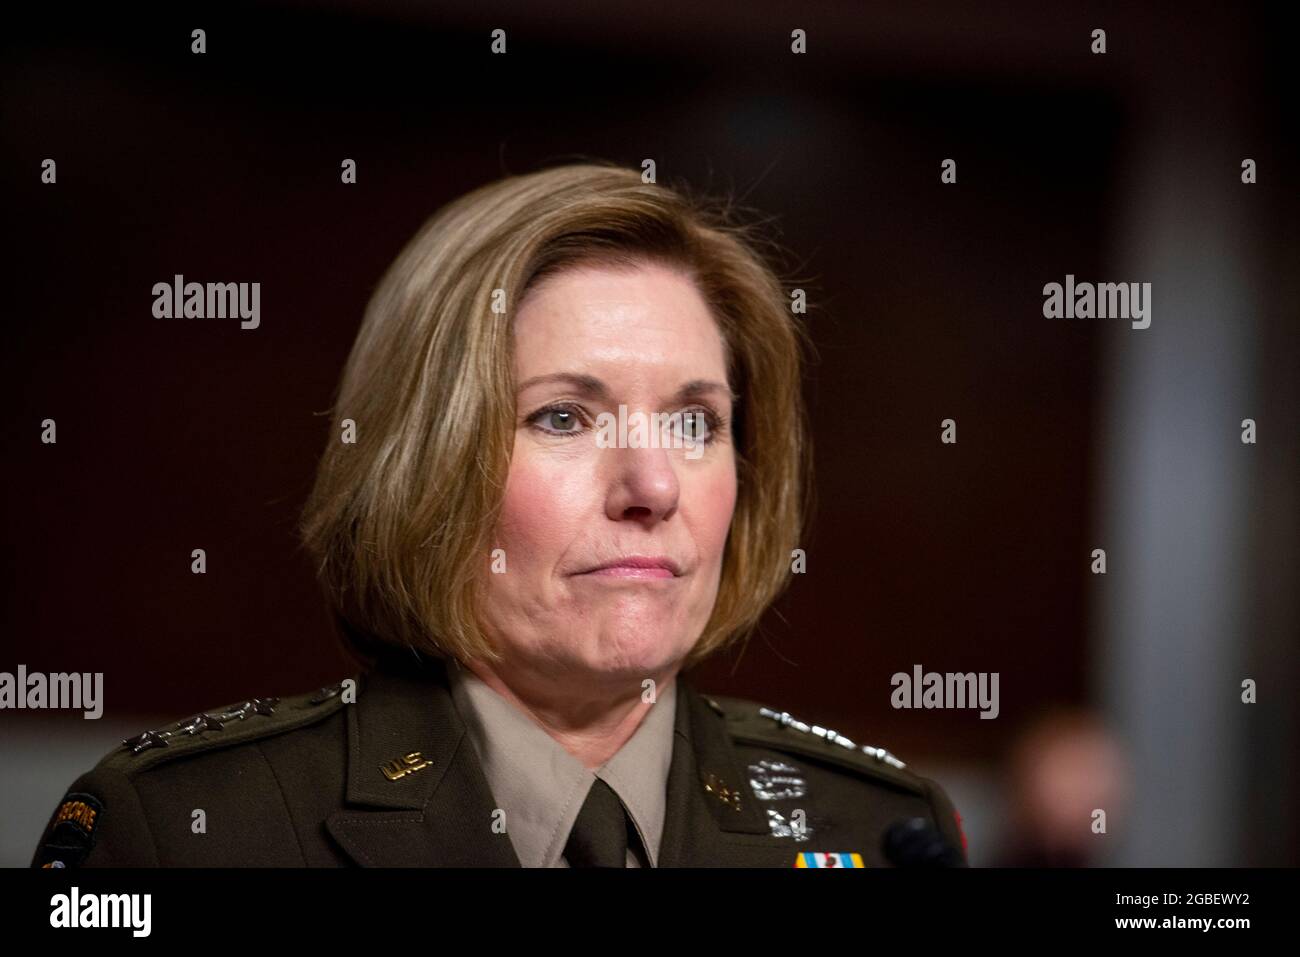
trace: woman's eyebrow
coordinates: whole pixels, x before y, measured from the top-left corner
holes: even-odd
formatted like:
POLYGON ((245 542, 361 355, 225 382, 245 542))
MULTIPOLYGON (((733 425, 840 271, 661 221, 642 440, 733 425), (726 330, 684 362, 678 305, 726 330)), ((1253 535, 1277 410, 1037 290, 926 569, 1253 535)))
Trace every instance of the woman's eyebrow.
POLYGON ((517 391, 521 392, 536 385, 557 383, 570 385, 580 393, 598 398, 607 398, 609 393, 604 383, 599 379, 591 375, 575 373, 559 372, 531 377, 518 385, 517 391))
POLYGON ((683 402, 694 397, 710 393, 716 393, 727 397, 734 401, 738 398, 727 384, 713 380, 696 379, 684 384, 678 391, 674 399, 675 403, 683 402))
MULTIPOLYGON (((561 384, 568 385, 581 394, 604 400, 610 399, 610 391, 603 381, 596 377, 588 374, 564 372, 559 372, 531 377, 519 384, 517 391, 521 392, 534 386, 548 384, 561 384)), ((734 401, 737 397, 727 384, 715 380, 698 379, 689 381, 681 386, 671 401, 675 403, 680 403, 701 395, 716 393, 730 398, 734 401)))

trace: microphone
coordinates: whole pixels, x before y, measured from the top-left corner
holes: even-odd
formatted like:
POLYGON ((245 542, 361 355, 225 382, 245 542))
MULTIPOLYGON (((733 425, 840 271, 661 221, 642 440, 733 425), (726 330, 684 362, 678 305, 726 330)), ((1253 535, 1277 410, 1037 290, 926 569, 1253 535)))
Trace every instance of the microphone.
POLYGON ((963 867, 967 866, 960 852, 947 842, 935 827, 924 818, 916 817, 895 822, 886 830, 883 840, 883 851, 886 858, 896 867, 963 867))

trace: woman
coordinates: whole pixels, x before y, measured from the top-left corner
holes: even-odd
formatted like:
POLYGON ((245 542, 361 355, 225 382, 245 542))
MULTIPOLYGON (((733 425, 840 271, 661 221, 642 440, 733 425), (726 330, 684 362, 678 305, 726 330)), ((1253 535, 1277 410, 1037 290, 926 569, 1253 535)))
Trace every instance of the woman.
POLYGON ((959 824, 945 794, 890 755, 748 701, 702 696, 679 678, 680 671, 748 633, 786 582, 800 527, 806 445, 800 394, 800 341, 784 290, 742 230, 714 209, 615 166, 574 165, 499 181, 464 196, 436 214, 398 257, 375 293, 343 375, 329 441, 302 526, 339 625, 366 672, 313 695, 245 701, 130 740, 73 785, 42 839, 35 865, 817 866, 961 861, 959 824))

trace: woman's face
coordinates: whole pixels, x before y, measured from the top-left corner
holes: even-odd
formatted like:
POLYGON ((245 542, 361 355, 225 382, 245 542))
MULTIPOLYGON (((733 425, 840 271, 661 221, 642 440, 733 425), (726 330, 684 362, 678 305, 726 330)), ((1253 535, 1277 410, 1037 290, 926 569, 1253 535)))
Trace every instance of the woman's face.
POLYGON ((615 687, 669 674, 693 646, 708 620, 718 591, 723 553, 738 492, 730 430, 732 408, 723 338, 693 282, 666 267, 650 264, 631 268, 584 266, 557 273, 529 292, 514 319, 514 362, 517 387, 513 455, 494 547, 504 550, 504 572, 487 574, 484 614, 491 638, 506 658, 498 670, 565 676, 615 687), (636 415, 698 412, 705 418, 686 418, 686 430, 654 431, 656 448, 635 438, 636 415), (623 405, 628 437, 620 448, 617 429, 599 430, 601 413, 617 419, 623 405), (707 444, 664 448, 693 435, 690 423, 707 422, 707 444))

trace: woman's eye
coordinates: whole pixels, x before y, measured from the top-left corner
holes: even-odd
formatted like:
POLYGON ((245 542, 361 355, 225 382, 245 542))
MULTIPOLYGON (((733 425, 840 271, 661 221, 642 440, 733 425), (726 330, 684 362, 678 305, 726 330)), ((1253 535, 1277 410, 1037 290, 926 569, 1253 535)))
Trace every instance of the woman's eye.
POLYGON ((680 422, 680 429, 683 440, 695 442, 710 442, 716 426, 712 415, 705 411, 697 409, 683 413, 680 422))
POLYGON ((535 426, 548 433, 577 433, 582 431, 582 418, 578 411, 574 409, 557 407, 539 410, 530 417, 530 422, 535 426))
POLYGON ((683 433, 685 437, 698 440, 708 435, 708 426, 703 413, 688 413, 684 415, 683 426, 683 433))
POLYGON ((572 411, 562 410, 551 410, 545 415, 545 420, 548 427, 556 431, 571 431, 577 426, 578 422, 576 415, 572 411))
MULTIPOLYGON (((706 410, 695 409, 670 415, 662 412, 656 415, 664 415, 666 431, 659 441, 697 443, 707 445, 713 442, 720 426, 718 416, 706 410)), ((534 412, 527 420, 532 427, 548 434, 557 435, 566 434, 575 435, 582 434, 592 427, 589 419, 581 409, 568 407, 548 407, 534 412)))

